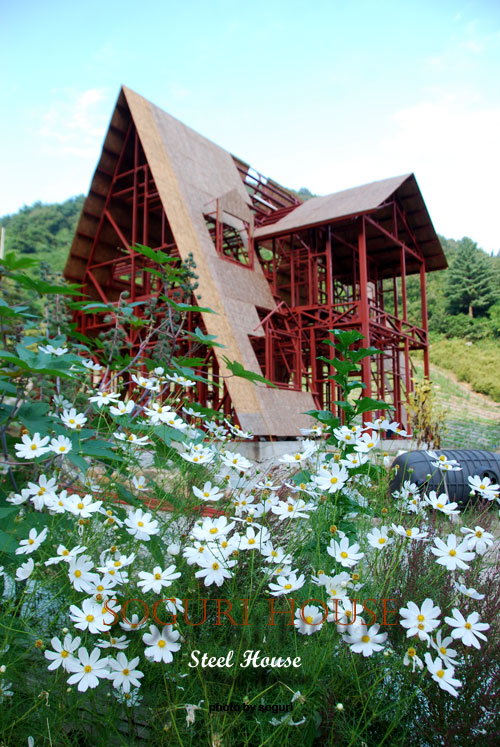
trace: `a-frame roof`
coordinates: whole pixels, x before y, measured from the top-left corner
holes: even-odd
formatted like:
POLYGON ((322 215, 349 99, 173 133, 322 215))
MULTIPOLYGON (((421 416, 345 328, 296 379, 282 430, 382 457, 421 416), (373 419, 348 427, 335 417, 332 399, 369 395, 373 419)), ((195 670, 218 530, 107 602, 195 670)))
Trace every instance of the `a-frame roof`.
POLYGON ((261 240, 290 233, 319 225, 337 223, 360 215, 374 213, 386 203, 390 198, 395 197, 407 214, 411 230, 423 252, 427 271, 447 268, 446 259, 414 175, 411 173, 374 182, 323 196, 314 197, 303 203, 274 223, 260 227, 255 232, 255 237, 261 240))
MULTIPOLYGON (((261 373, 249 336, 264 336, 256 307, 271 311, 276 305, 260 264, 256 262, 253 270, 227 261, 217 253, 207 227, 205 215, 212 209, 214 200, 223 197, 233 211, 249 204, 249 197, 232 156, 226 151, 194 131, 128 88, 122 87, 104 143, 102 152, 80 219, 65 270, 65 277, 80 281, 84 276, 96 232, 104 211, 106 198, 124 139, 124 134, 131 122, 135 126, 180 255, 185 260, 192 253, 200 280, 199 287, 195 294, 198 303, 213 310, 215 314, 202 314, 208 334, 216 335, 225 346, 223 350, 216 349, 221 375, 230 374, 221 356, 238 361, 248 370, 261 373)), ((284 436, 297 435, 300 428, 309 424, 310 418, 302 413, 315 408, 311 393, 257 386, 241 378, 228 377, 226 382, 231 400, 243 429, 265 436, 284 436)), ((102 259, 111 259, 113 248, 100 248, 102 259)))

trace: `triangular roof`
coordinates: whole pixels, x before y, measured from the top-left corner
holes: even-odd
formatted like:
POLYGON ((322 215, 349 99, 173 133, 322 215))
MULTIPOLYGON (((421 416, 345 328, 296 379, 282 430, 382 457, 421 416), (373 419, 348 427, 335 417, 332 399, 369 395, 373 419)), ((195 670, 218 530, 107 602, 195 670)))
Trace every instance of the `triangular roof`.
POLYGON ((407 214, 411 230, 423 252, 427 270, 445 269, 447 265, 445 256, 425 204, 414 174, 411 173, 377 181, 324 196, 314 197, 301 204, 276 222, 262 226, 255 231, 255 238, 262 239, 283 235, 314 226, 339 222, 357 216, 374 212, 380 209, 386 201, 395 196, 407 214))
MULTIPOLYGON (((251 202, 232 156, 226 151, 126 87, 122 87, 104 143, 102 153, 85 202, 65 270, 65 277, 79 281, 84 276, 95 235, 104 210, 105 200, 127 129, 132 122, 136 129, 178 249, 183 260, 192 253, 201 282, 195 294, 198 303, 213 310, 216 314, 202 314, 208 334, 216 335, 226 346, 220 351, 216 348, 221 374, 230 374, 221 357, 239 361, 248 370, 261 373, 249 336, 264 336, 256 306, 270 312, 276 305, 260 264, 256 262, 253 270, 227 261, 218 255, 206 226, 205 215, 211 211, 215 200, 222 197, 229 213, 241 213, 251 202)), ((226 382, 231 400, 243 429, 265 436, 291 436, 310 423, 310 418, 302 413, 315 407, 311 393, 256 386, 242 378, 228 377, 226 382)), ((102 261, 110 259, 117 250, 111 246, 100 248, 102 261)))

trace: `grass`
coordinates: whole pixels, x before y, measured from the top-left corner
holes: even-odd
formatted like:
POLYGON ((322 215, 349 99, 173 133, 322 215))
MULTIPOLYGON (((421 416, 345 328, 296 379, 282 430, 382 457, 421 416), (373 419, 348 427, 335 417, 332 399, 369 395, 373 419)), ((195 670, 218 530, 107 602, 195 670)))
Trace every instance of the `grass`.
MULTIPOLYGON (((442 448, 473 448, 500 451, 500 403, 484 395, 473 391, 471 385, 464 382, 460 382, 455 374, 431 364, 431 378, 435 389, 437 404, 447 412, 446 423, 448 430, 442 441, 442 448)), ((423 365, 421 361, 413 361, 418 378, 423 377, 423 365)))

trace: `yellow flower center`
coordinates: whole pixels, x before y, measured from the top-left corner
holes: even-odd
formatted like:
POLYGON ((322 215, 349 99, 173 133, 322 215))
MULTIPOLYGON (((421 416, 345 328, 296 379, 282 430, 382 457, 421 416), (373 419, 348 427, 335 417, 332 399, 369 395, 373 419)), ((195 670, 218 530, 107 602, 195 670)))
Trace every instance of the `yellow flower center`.
POLYGON ((270 552, 272 557, 277 557, 278 555, 278 553, 274 550, 270 552))
POLYGON ((28 541, 29 546, 30 545, 33 545, 35 541, 34 539, 30 538, 28 541))
POLYGON ((252 538, 248 540, 248 544, 251 545, 255 544, 255 539, 252 538))
POLYGON ((310 615, 305 618, 305 622, 308 624, 311 624, 313 619, 310 615))
POLYGON ((288 512, 293 512, 294 508, 291 504, 288 504, 288 512))
POLYGON ((340 554, 343 559, 349 558, 348 557, 348 553, 344 551, 343 550, 340 554))
POLYGON ((334 589, 332 589, 331 592, 332 596, 336 596, 337 594, 336 590, 334 589))
POLYGON ((445 673, 444 670, 441 669, 436 672, 436 674, 439 678, 443 678, 445 673))
POLYGON ((90 622, 94 621, 94 616, 92 614, 88 614, 85 619, 86 619, 86 621, 90 622))
POLYGON ((374 444, 373 442, 369 442, 368 444, 367 442, 367 448, 371 448, 375 445, 374 444))
POLYGON ((288 590, 292 588, 292 584, 287 584, 284 586, 285 587, 283 588, 288 590))
POLYGON ((160 580, 162 577, 163 576, 159 573, 156 573, 154 576, 154 577, 156 580, 160 580))
POLYGON ((330 480, 331 485, 332 484, 336 484, 338 482, 338 478, 334 477, 333 476, 330 480))
POLYGON ((438 503, 436 504, 438 508, 442 509, 444 506, 444 504, 440 503, 438 503))
POLYGON ((214 534, 218 533, 218 528, 214 527, 213 527, 209 530, 211 534, 214 534))
POLYGON ((439 649, 440 652, 444 655, 446 655, 447 649, 444 647, 442 645, 439 649))
POLYGON ((158 647, 162 648, 165 647, 166 643, 165 640, 161 639, 158 642, 158 647))
POLYGON ((121 561, 115 561, 114 564, 115 567, 120 567, 121 565, 121 561))
POLYGON ((423 623, 419 623, 417 627, 418 627, 419 630, 423 630, 425 629, 425 625, 423 623))
POLYGON ((126 668, 122 670, 122 673, 126 676, 128 676, 130 674, 130 670, 127 668, 126 668))
POLYGON ((220 566, 219 565, 217 562, 214 562, 212 565, 213 570, 218 570, 220 566))
POLYGON ((82 573, 78 568, 77 570, 75 570, 74 574, 76 578, 77 578, 81 577, 82 573))
POLYGON ((380 537, 378 541, 380 545, 381 544, 383 544, 387 541, 386 540, 384 537, 380 537))
POLYGON ((417 617, 417 619, 421 622, 423 622, 425 619, 425 617, 421 614, 420 613, 417 617))
POLYGON ((69 654, 66 650, 62 650, 61 652, 61 656, 62 658, 66 658, 69 654))
POLYGON ((77 508, 81 510, 82 509, 84 508, 84 504, 81 502, 77 504, 77 508))
POLYGON ((367 643, 370 642, 370 636, 366 635, 363 635, 362 637, 362 641, 363 643, 367 643))
POLYGON ((36 444, 32 444, 31 446, 31 450, 33 450, 33 451, 37 449, 37 445, 36 444))
POLYGON ((72 424, 76 423, 75 422, 75 420, 71 418, 70 420, 69 418, 69 423, 72 424))
POLYGON ((466 629, 470 630, 472 627, 472 625, 468 622, 466 622, 464 626, 466 629))
POLYGON ((208 492, 204 492, 204 497, 209 497, 210 495, 210 493, 208 492))
POLYGON ((413 658, 416 654, 416 650, 412 647, 410 647, 407 651, 407 655, 411 658, 413 658))
POLYGON ((482 536, 483 532, 478 530, 477 532, 476 530, 475 536, 479 538, 480 537, 482 536))
POLYGON ((456 550, 452 549, 449 551, 449 555, 453 557, 456 555, 456 550))
POLYGON ((84 672, 88 674, 89 673, 92 671, 92 667, 89 665, 85 665, 84 670, 84 672))
POLYGON ((138 525, 139 527, 143 527, 144 526, 144 522, 140 521, 138 521, 138 525))
POLYGON ((413 536, 412 535, 412 531, 411 529, 407 529, 406 531, 406 535, 409 537, 413 536))
POLYGON ((63 445, 62 444, 59 448, 60 453, 61 452, 64 452, 66 449, 67 448, 63 445))

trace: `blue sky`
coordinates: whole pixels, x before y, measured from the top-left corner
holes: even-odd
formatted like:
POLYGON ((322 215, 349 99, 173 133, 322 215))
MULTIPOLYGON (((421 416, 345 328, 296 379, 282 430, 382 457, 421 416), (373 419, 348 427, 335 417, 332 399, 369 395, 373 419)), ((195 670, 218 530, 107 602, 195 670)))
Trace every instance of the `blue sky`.
POLYGON ((123 83, 282 184, 324 194, 393 175, 414 171, 437 231, 454 239, 468 234, 489 252, 500 249, 499 207, 500 199, 500 3, 495 0, 452 2, 448 0, 316 0, 310 3, 293 0, 238 0, 88 1, 76 4, 54 0, 3 0, 0 90, 3 116, 0 120, 1 150, 0 216, 36 200, 57 201, 87 191, 119 89, 123 83))

